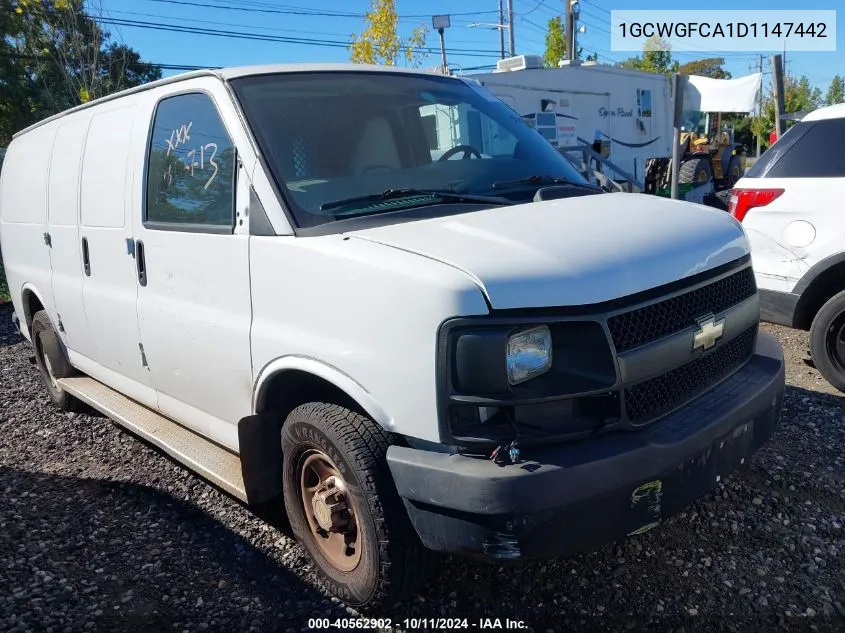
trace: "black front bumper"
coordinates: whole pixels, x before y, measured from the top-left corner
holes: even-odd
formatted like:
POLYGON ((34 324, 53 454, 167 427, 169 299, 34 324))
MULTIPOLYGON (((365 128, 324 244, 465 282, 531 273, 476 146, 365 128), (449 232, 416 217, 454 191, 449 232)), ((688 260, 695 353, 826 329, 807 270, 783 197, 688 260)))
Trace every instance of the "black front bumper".
POLYGON ((637 432, 616 432, 581 441, 531 449, 520 464, 501 467, 486 459, 391 446, 387 456, 392 475, 417 533, 428 548, 496 561, 543 558, 594 548, 652 528, 703 495, 747 460, 772 435, 779 421, 784 388, 784 367, 781 347, 773 336, 760 331, 755 352, 750 361, 728 379, 677 412, 637 432))

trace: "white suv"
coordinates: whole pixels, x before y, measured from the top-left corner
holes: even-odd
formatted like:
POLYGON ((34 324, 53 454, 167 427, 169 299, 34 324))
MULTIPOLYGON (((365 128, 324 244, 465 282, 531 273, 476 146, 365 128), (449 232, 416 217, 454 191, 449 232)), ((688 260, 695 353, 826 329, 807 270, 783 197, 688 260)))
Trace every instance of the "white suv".
POLYGON ((845 210, 845 103, 816 110, 791 128, 748 172, 737 184, 732 194, 729 210, 742 224, 752 245, 752 258, 761 300, 762 318, 771 322, 810 331, 810 349, 814 363, 825 378, 838 389, 845 391, 845 210))

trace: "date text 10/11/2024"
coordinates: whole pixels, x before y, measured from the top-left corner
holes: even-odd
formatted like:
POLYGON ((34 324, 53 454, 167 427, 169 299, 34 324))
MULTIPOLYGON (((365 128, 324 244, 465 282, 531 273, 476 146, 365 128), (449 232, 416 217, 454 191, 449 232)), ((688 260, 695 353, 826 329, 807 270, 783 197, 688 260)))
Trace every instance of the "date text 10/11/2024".
POLYGON ((320 630, 373 629, 380 630, 397 626, 409 630, 447 630, 451 629, 460 630, 514 630, 527 629, 528 625, 524 621, 505 618, 405 618, 397 620, 390 618, 309 618, 306 628, 320 630))

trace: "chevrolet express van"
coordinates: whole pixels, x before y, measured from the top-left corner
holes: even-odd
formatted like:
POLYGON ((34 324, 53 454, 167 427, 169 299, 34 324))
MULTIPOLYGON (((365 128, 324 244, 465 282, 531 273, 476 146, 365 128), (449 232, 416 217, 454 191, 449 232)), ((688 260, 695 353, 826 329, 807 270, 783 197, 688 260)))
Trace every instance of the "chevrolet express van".
POLYGON ((758 330, 759 300, 745 235, 733 216, 691 204, 635 194, 607 194, 592 187, 533 127, 473 81, 430 73, 362 66, 308 64, 194 72, 125 91, 54 116, 17 134, 8 150, 0 179, 0 238, 14 306, 52 402, 66 410, 84 401, 248 504, 283 503, 292 527, 329 589, 351 605, 374 608, 398 600, 420 582, 429 549, 500 563, 563 555, 649 530, 709 490, 753 455, 778 425, 784 386, 782 351, 773 337, 758 330))

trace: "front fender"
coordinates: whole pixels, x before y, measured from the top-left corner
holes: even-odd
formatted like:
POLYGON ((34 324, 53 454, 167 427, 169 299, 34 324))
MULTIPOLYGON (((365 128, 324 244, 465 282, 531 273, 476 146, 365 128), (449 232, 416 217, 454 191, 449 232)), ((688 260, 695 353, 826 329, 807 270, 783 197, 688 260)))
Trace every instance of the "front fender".
POLYGON ((266 388, 272 377, 284 371, 297 370, 316 376, 330 383, 345 393, 352 399, 375 421, 386 430, 391 431, 395 428, 395 421, 376 401, 373 397, 362 385, 346 374, 334 367, 311 357, 299 355, 289 355, 272 360, 262 368, 257 378, 253 392, 252 407, 253 415, 261 411, 267 396, 266 388))

